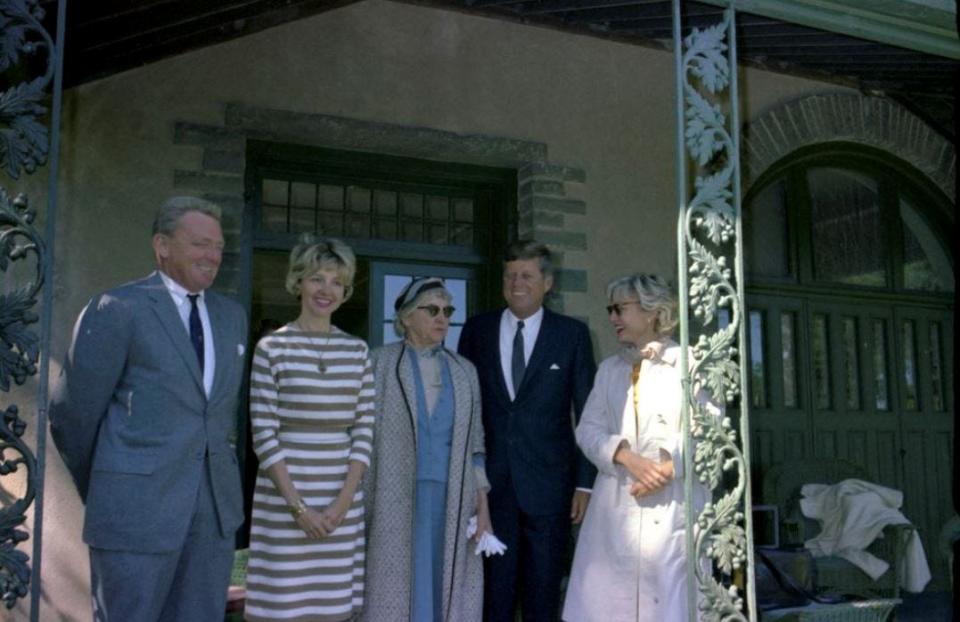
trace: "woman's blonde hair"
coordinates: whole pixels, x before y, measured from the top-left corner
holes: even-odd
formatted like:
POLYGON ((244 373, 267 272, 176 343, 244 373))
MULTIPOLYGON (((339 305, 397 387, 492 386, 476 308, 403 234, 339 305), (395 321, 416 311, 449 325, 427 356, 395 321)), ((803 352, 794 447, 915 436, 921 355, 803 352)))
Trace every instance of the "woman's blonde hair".
POLYGON ((612 302, 617 298, 636 299, 644 310, 656 312, 654 330, 659 337, 666 337, 670 335, 679 322, 676 312, 677 304, 671 289, 661 277, 650 274, 636 273, 614 279, 608 284, 606 292, 608 300, 612 302))
POLYGON ((286 290, 293 295, 299 297, 300 293, 300 282, 303 278, 311 275, 321 268, 335 268, 344 284, 344 302, 353 294, 353 283, 356 271, 356 258, 351 248, 338 239, 330 237, 319 237, 308 233, 302 235, 298 243, 291 252, 285 283, 286 290))

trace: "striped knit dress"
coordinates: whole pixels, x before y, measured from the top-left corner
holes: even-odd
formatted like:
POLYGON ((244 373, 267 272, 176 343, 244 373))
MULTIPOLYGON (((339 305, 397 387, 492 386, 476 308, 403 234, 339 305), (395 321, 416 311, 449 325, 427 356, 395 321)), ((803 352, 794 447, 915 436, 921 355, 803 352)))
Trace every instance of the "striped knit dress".
POLYGON ((246 620, 339 621, 351 618, 363 606, 365 550, 362 488, 358 489, 348 514, 333 533, 319 540, 309 539, 293 520, 287 504, 264 471, 282 459, 299 494, 308 506, 320 510, 332 503, 344 484, 350 459, 368 464, 372 445, 374 386, 366 343, 333 327, 332 333, 305 332, 290 323, 258 342, 252 365, 250 395, 253 444, 260 461, 253 504, 245 613, 246 620))

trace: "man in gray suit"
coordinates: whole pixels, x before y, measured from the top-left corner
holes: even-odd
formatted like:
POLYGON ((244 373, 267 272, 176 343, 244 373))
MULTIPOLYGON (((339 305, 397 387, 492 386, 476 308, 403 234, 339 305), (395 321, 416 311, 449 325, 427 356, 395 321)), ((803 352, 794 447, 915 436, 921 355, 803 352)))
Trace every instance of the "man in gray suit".
POLYGON ((239 393, 245 364, 246 314, 238 304, 208 289, 218 273, 224 245, 218 206, 194 197, 174 197, 161 206, 154 223, 152 244, 159 270, 141 280, 125 284, 93 298, 77 319, 73 341, 51 401, 50 416, 53 438, 86 506, 83 538, 89 546, 94 617, 95 621, 222 620, 233 556, 234 534, 243 519, 241 483, 235 452, 235 433, 239 393))

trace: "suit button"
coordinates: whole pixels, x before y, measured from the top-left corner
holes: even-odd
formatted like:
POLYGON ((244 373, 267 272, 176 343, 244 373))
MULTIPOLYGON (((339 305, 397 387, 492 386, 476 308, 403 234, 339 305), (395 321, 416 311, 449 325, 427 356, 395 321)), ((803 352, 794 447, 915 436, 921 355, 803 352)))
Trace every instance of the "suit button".
POLYGON ((199 461, 203 459, 203 452, 201 451, 197 451, 195 455, 195 458, 199 461))

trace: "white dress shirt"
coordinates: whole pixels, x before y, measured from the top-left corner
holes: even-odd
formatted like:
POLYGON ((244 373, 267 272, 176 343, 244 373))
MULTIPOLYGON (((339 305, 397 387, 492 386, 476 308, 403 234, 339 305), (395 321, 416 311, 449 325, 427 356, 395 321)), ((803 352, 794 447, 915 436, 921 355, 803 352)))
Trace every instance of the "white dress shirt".
MULTIPOLYGON (((520 320, 507 307, 501 317, 499 336, 500 362, 508 392, 512 401, 516 396, 516 389, 513 385, 512 374, 512 363, 513 343, 517 329, 517 325, 520 320)), ((523 320, 524 324, 522 331, 524 342, 524 358, 525 366, 528 365, 541 326, 544 313, 542 305, 534 314, 523 320)))
MULTIPOLYGON (((197 301, 200 318, 203 329, 204 349, 203 384, 207 398, 211 394, 215 370, 215 352, 211 324, 206 305, 204 292, 200 291, 197 301)), ((189 325, 189 318, 191 311, 191 304, 187 296, 190 292, 162 271, 159 271, 161 277, 174 302, 188 336, 190 332, 189 325)))

